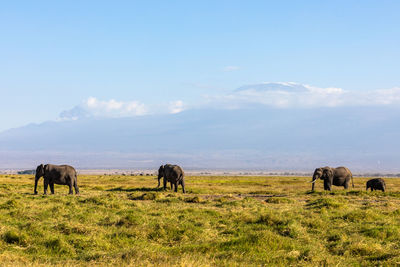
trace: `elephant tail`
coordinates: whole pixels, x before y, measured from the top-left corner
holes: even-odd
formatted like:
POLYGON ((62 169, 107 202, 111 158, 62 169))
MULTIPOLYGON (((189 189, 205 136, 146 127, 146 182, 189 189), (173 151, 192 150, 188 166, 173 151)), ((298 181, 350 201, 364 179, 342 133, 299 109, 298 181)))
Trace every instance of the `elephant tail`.
POLYGON ((76 170, 74 174, 74 180, 73 178, 74 182, 74 186, 77 186, 77 182, 78 178, 76 170))

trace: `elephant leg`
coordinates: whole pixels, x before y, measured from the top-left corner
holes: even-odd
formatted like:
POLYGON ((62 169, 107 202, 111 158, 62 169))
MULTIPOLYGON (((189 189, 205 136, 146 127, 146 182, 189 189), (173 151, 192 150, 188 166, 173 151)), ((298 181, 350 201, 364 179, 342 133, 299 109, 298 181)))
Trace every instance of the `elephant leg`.
POLYGON ((173 185, 174 187, 174 185, 172 181, 170 181, 170 186, 172 191, 174 189, 173 185))
POLYGON ((328 180, 324 180, 324 190, 332 191, 331 190, 331 182, 328 180))
POLYGON ((46 178, 45 180, 44 178, 44 195, 48 194, 47 193, 47 190, 49 183, 46 178))
POLYGON ((69 194, 72 195, 73 193, 73 189, 72 191, 73 186, 73 182, 70 178, 69 180, 69 184, 68 182, 69 190, 69 194))
POLYGON ((348 189, 349 183, 347 180, 344 185, 344 189, 348 189))
POLYGON ((166 178, 164 176, 163 183, 163 189, 166 190, 167 182, 166 178))
POLYGON ((79 192, 79 189, 77 185, 77 183, 75 180, 74 184, 75 194, 77 195, 81 194, 79 192))
POLYGON ((174 185, 175 187, 174 192, 177 192, 178 187, 178 183, 176 180, 174 185))
POLYGON ((54 194, 54 182, 52 182, 48 185, 50 185, 51 194, 54 194))
POLYGON ((73 194, 72 185, 68 185, 69 187, 69 194, 72 195, 73 194))
POLYGON ((331 177, 328 181, 327 186, 328 184, 328 190, 331 191, 333 183, 333 181, 331 177))
POLYGON ((181 184, 183 193, 185 193, 185 184, 183 180, 182 179, 181 184))

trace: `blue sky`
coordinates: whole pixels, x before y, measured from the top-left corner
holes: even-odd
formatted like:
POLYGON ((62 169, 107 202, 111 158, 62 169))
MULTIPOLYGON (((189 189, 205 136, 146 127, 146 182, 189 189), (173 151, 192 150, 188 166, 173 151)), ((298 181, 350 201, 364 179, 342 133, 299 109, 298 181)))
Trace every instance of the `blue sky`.
POLYGON ((243 85, 265 82, 294 82, 322 88, 334 87, 357 92, 396 88, 400 87, 399 75, 400 65, 400 1, 394 1, 62 1, 7 1, 0 5, 0 54, 1 130, 30 123, 56 119, 61 113, 96 97, 97 107, 108 107, 112 99, 129 108, 131 103, 145 103, 154 109, 173 103, 196 103, 206 95, 224 95, 243 85))

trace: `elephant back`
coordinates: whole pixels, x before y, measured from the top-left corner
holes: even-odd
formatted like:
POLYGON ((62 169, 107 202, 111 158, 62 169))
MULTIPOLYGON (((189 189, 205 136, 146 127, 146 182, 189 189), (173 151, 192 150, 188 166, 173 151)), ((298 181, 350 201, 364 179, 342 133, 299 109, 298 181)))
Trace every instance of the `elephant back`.
POLYGON ((165 178, 170 182, 179 182, 183 179, 184 175, 184 173, 181 167, 177 165, 168 165, 170 164, 164 166, 165 170, 164 169, 165 174, 165 178))
POLYGON ((63 176, 68 175, 73 176, 77 176, 77 172, 76 172, 75 168, 69 165, 60 165, 46 164, 45 167, 45 173, 48 175, 52 175, 63 176))

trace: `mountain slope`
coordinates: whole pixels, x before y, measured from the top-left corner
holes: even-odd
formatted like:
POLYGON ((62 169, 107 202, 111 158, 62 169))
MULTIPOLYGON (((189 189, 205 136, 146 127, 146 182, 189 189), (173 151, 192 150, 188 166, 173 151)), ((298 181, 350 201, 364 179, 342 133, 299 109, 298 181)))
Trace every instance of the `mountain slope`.
POLYGON ((337 108, 289 109, 267 108, 263 106, 256 106, 252 108, 233 110, 189 110, 176 114, 107 119, 85 119, 73 121, 51 122, 9 130, 0 134, 0 167, 33 166, 38 162, 71 162, 80 167, 94 168, 105 167, 122 167, 126 168, 147 167, 155 167, 165 161, 177 162, 193 168, 244 168, 305 170, 320 165, 349 165, 357 168, 398 170, 396 162, 400 160, 398 153, 400 147, 399 130, 400 114, 398 109, 390 108, 337 108))

